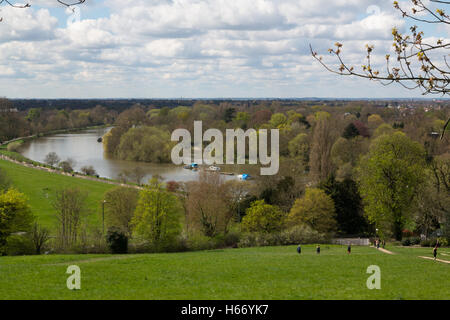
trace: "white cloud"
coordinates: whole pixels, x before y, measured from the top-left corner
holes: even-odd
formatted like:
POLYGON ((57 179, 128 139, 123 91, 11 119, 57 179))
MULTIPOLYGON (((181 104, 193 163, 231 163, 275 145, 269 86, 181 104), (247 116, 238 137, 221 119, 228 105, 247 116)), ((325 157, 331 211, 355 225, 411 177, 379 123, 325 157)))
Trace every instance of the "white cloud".
POLYGON ((18 96, 75 96, 79 94, 89 97, 102 96, 118 97, 129 96, 151 97, 208 96, 311 96, 323 93, 323 82, 331 86, 329 96, 342 95, 342 84, 336 85, 339 79, 325 72, 309 55, 309 42, 323 52, 337 40, 346 44, 344 48, 350 63, 360 64, 364 56, 364 44, 375 43, 381 58, 391 45, 391 30, 393 26, 404 27, 404 21, 392 8, 392 1, 358 0, 158 0, 151 1, 129 0, 87 1, 88 8, 81 7, 81 21, 67 25, 50 14, 60 9, 65 20, 64 8, 53 8, 55 0, 35 0, 32 4, 52 6, 51 11, 44 9, 30 9, 22 10, 3 7, 1 13, 5 20, 0 25, 0 71, 1 95, 18 96), (83 18, 84 11, 93 8, 108 14, 83 18), (1 77, 8 75, 8 83, 2 83, 1 77))

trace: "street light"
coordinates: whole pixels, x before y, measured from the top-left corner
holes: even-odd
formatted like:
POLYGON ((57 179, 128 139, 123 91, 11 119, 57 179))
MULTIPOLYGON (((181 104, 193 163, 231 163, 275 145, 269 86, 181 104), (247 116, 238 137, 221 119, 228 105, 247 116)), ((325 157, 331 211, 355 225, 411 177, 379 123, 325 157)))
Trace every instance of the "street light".
POLYGON ((105 200, 103 200, 102 205, 102 216, 103 236, 105 232, 105 204, 108 202, 105 200))

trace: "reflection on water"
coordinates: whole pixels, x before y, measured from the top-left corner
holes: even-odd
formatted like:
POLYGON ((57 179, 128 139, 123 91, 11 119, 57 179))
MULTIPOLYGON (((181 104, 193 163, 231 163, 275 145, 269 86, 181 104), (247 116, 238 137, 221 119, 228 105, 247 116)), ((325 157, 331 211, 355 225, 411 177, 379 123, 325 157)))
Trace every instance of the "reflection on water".
MULTIPOLYGON (((43 162, 46 155, 51 152, 56 152, 63 161, 70 158, 76 161, 75 170, 78 171, 84 166, 88 166, 92 165, 101 177, 113 179, 117 179, 118 175, 125 170, 130 170, 137 167, 141 167, 147 175, 144 181, 146 181, 154 175, 159 175, 166 181, 188 181, 197 180, 199 173, 184 169, 182 166, 176 166, 172 164, 153 164, 138 162, 109 159, 104 153, 103 148, 103 144, 98 142, 98 138, 103 136, 112 128, 99 128, 86 130, 78 133, 66 134, 60 134, 32 140, 24 144, 20 149, 20 153, 26 157, 35 161, 43 162)), ((227 179, 236 179, 236 177, 224 177, 227 179)))

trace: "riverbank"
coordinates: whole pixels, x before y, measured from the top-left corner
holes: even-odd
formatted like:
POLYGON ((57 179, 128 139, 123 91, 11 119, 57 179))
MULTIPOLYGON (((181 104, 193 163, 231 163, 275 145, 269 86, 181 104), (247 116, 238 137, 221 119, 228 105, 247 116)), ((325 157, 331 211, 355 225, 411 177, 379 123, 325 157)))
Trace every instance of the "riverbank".
POLYGON ((43 171, 49 173, 63 175, 63 176, 75 178, 104 183, 116 186, 135 188, 140 190, 144 188, 133 184, 126 184, 112 179, 104 178, 99 178, 82 174, 77 172, 69 173, 64 172, 62 169, 53 167, 37 161, 28 158, 17 152, 7 150, 7 146, 11 143, 20 141, 24 143, 30 140, 43 137, 57 134, 74 133, 86 130, 105 128, 109 125, 103 125, 101 126, 96 126, 90 127, 69 129, 52 131, 44 134, 40 134, 24 137, 20 137, 0 144, 0 160, 6 161, 32 169, 43 171))
POLYGON ((88 127, 76 128, 63 129, 55 130, 43 133, 40 133, 28 136, 23 137, 19 137, 14 139, 2 142, 0 142, 0 147, 2 147, 6 146, 11 143, 21 141, 26 142, 33 139, 44 137, 57 134, 72 133, 81 132, 79 131, 94 129, 106 128, 112 126, 110 125, 107 124, 103 125, 92 126, 88 127))

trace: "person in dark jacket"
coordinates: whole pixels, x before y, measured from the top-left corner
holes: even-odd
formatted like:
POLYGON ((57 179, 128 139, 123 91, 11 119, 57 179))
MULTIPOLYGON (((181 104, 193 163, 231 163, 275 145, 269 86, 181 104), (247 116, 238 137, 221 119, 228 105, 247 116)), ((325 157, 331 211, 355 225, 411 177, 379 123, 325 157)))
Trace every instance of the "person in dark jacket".
POLYGON ((299 254, 301 254, 301 245, 299 244, 297 248, 298 255, 299 254))
POLYGON ((351 254, 351 248, 352 250, 351 244, 349 244, 347 250, 348 254, 351 254))
POLYGON ((320 250, 320 245, 318 245, 316 249, 316 253, 319 254, 320 254, 321 248, 320 250))
POLYGON ((437 259, 437 255, 438 245, 437 243, 433 250, 434 261, 435 260, 437 259))

